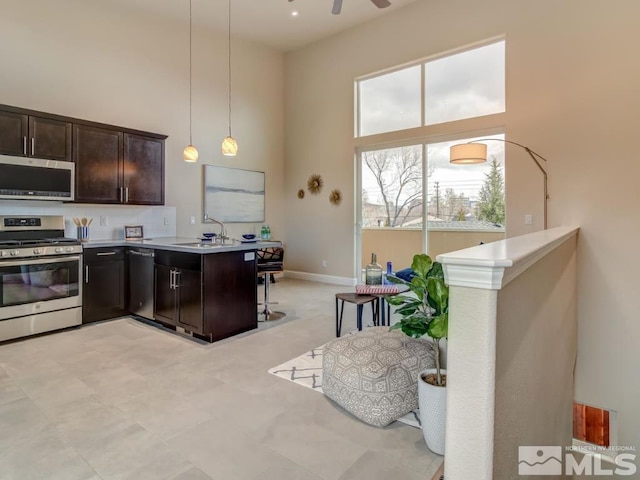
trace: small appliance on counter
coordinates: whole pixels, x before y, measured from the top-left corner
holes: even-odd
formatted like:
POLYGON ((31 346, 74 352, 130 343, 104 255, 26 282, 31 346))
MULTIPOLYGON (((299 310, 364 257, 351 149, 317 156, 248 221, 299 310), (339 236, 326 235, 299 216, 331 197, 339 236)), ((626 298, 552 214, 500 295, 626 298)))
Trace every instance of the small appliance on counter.
POLYGON ((64 216, 0 216, 0 341, 11 339, 82 324, 82 247, 78 239, 64 237, 64 216))

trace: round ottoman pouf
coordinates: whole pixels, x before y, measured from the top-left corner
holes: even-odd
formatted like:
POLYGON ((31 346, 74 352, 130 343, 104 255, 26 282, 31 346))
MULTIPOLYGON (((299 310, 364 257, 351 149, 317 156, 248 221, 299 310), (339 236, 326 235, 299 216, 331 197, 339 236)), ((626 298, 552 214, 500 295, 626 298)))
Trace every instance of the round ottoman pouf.
POLYGON ((323 387, 324 394, 348 411, 363 421, 371 425, 381 427, 386 426, 409 412, 418 408, 417 382, 419 374, 422 370, 435 367, 430 341, 423 339, 414 339, 397 330, 390 332, 388 327, 371 327, 361 331, 333 340, 326 344, 323 353, 323 387))

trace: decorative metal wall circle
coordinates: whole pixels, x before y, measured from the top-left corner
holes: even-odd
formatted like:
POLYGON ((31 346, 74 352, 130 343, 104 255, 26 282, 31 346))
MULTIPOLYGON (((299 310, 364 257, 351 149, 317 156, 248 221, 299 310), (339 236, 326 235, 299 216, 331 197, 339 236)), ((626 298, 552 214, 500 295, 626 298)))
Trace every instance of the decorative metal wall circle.
POLYGON ((303 199, 305 196, 305 191, 303 189, 299 189, 297 193, 297 197, 300 199, 303 199))
POLYGON ((342 201, 342 195, 339 189, 333 189, 331 192, 329 197, 330 203, 336 206, 340 205, 342 201))
POLYGON ((309 192, 315 195, 320 193, 323 187, 324 182, 321 176, 317 174, 312 174, 307 181, 307 185, 309 192))

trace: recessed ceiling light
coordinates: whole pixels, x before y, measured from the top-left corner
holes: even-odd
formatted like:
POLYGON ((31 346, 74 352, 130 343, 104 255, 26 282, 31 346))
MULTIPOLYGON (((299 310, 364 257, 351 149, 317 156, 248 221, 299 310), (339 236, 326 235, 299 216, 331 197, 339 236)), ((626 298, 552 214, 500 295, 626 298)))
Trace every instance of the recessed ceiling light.
POLYGON ((294 10, 294 11, 291 12, 291 15, 295 17, 299 15, 299 12, 294 10))

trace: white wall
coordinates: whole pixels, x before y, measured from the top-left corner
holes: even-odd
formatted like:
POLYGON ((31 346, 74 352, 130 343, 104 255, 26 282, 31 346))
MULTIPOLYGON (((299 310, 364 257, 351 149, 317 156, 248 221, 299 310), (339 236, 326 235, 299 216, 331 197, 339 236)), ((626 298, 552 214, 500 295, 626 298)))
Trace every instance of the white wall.
MULTIPOLYGON (((635 380, 640 369, 637 287, 637 267, 640 263, 637 183, 640 171, 636 153, 637 113, 640 109, 640 63, 634 49, 640 42, 640 31, 637 27, 640 5, 636 0, 598 1, 545 0, 529 2, 506 0, 448 0, 421 0, 380 19, 286 55, 286 160, 285 191, 287 206, 288 269, 352 278, 354 261, 353 77, 477 42, 498 35, 506 35, 507 100, 506 127, 507 138, 524 143, 549 159, 549 225, 578 225, 581 229, 578 253, 578 307, 579 333, 576 400, 619 411, 619 443, 640 446, 640 383, 635 380), (341 208, 332 207, 325 198, 296 199, 295 194, 312 172, 324 174, 328 187, 341 187, 345 200, 341 208), (320 268, 322 258, 329 260, 327 269, 320 268)), ((507 232, 510 237, 541 228, 540 198, 542 186, 538 170, 524 152, 507 150, 507 232), (534 226, 524 226, 524 213, 534 213, 534 226)))
MULTIPOLYGON (((193 141, 199 150, 201 162, 187 165, 182 159, 182 150, 189 142, 189 77, 188 2, 174 2, 175 18, 155 16, 152 9, 125 8, 108 1, 58 0, 0 0, 0 103, 169 135, 166 144, 166 205, 175 208, 174 227, 179 235, 194 236, 211 229, 211 225, 201 225, 203 163, 266 171, 266 221, 271 224, 274 238, 284 238, 281 192, 283 177, 283 54, 273 49, 238 39, 232 39, 233 57, 233 133, 241 146, 236 158, 224 157, 220 151, 220 144, 227 132, 227 41, 225 32, 216 33, 193 24, 193 141), (189 223, 189 216, 196 216, 196 226, 189 223)), ((228 225, 231 235, 259 229, 259 224, 228 225)), ((198 5, 197 0, 194 4, 194 16, 198 5)))

